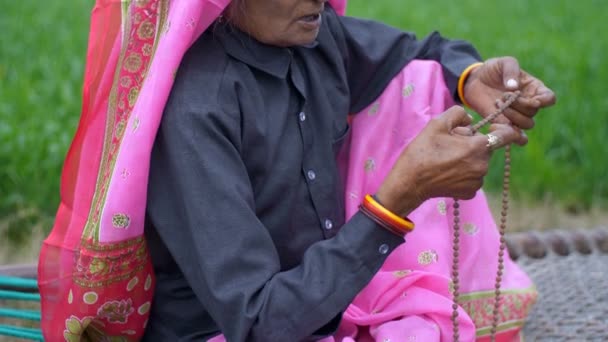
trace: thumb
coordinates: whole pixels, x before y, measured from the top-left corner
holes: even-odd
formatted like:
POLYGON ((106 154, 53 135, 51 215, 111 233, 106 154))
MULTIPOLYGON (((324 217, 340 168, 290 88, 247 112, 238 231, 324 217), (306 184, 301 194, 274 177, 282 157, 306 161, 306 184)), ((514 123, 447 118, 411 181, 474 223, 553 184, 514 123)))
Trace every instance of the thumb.
POLYGON ((437 118, 442 121, 447 132, 451 132, 455 127, 467 126, 471 124, 473 118, 465 111, 463 107, 459 106, 452 106, 437 118))
POLYGON ((503 83, 506 89, 511 91, 519 89, 519 83, 520 67, 518 62, 515 58, 511 57, 503 57, 499 59, 500 67, 501 65, 503 83))
POLYGON ((489 131, 494 135, 499 137, 501 142, 501 147, 505 146, 505 145, 514 143, 523 146, 528 142, 528 138, 522 130, 507 124, 491 124, 489 131))

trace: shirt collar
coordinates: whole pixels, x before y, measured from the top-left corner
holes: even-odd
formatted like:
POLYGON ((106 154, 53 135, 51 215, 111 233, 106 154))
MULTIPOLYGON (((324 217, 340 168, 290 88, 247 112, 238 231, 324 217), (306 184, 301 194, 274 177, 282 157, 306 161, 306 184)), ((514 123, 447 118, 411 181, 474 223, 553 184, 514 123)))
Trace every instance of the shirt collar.
POLYGON ((250 66, 279 78, 285 78, 289 69, 291 61, 291 50, 287 48, 273 46, 261 43, 242 31, 227 23, 217 23, 211 28, 216 38, 224 47, 227 53, 232 57, 245 63, 250 66))

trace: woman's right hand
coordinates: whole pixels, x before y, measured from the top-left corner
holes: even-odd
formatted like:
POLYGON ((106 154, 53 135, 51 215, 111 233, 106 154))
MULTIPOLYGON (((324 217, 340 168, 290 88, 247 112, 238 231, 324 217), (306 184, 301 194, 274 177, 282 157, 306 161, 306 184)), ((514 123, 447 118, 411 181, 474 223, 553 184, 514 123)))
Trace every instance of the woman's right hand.
MULTIPOLYGON (((487 173, 489 161, 492 152, 488 145, 487 135, 473 133, 469 127, 472 119, 461 106, 454 106, 439 116, 431 120, 412 142, 404 149, 376 194, 379 201, 388 209, 402 216, 406 216, 425 201, 435 197, 450 197, 458 199, 471 199, 482 186, 484 177, 487 173)), ((523 146, 527 141, 526 136, 518 129, 506 124, 492 124, 489 131, 499 138, 500 142, 497 148, 513 143, 523 146)))

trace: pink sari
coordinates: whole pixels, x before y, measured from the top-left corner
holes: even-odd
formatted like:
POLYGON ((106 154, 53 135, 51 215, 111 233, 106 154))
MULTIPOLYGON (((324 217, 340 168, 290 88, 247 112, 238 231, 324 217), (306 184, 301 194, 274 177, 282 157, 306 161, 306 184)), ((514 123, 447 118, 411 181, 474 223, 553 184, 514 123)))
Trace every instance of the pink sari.
MULTIPOLYGON (((39 283, 42 302, 42 330, 46 341, 79 341, 86 336, 91 340, 138 340, 143 335, 153 296, 154 276, 143 233, 150 152, 175 73, 186 50, 223 11, 230 0, 156 0, 125 2, 118 0, 97 0, 92 16, 83 91, 83 106, 79 126, 65 161, 61 182, 61 200, 53 229, 42 246, 39 263, 39 283)), ((449 257, 442 254, 450 248, 446 239, 449 219, 449 201, 437 199, 424 205, 414 217, 419 228, 404 247, 394 252, 381 271, 347 310, 338 339, 346 341, 354 339, 365 341, 363 334, 374 337, 387 331, 402 336, 399 329, 421 328, 423 322, 438 324, 443 335, 445 310, 449 310, 448 276, 445 266, 449 257), (399 299, 406 290, 412 301, 401 305, 399 299), (445 215, 431 211, 443 203, 445 215), (428 239, 427 229, 436 241, 428 239)), ((355 196, 375 187, 389 166, 397 151, 421 128, 429 115, 441 112, 447 103, 444 99, 441 107, 413 107, 424 111, 412 119, 408 111, 391 113, 394 118, 401 118, 408 123, 407 137, 385 139, 389 145, 372 149, 363 136, 358 149, 353 141, 349 163, 349 189, 347 193, 348 215, 352 215, 355 196), (379 154, 368 154, 375 149, 379 154)), ((495 268, 492 248, 477 248, 496 235, 484 199, 480 196, 471 209, 476 211, 474 223, 477 243, 462 246, 470 252, 471 262, 487 256, 489 269, 495 268)), ((477 312, 485 308, 487 283, 493 279, 493 272, 481 272, 474 274, 462 273, 472 298, 464 304, 470 315, 463 314, 463 328, 473 329, 473 322, 481 327, 487 326, 477 312)), ((403 105, 406 95, 418 90, 392 82, 390 88, 404 96, 392 95, 394 104, 375 103, 353 122, 353 135, 366 135, 357 122, 403 105)), ((512 264, 508 264, 506 288, 523 293, 531 286, 528 279, 512 264)), ((339 13, 344 14, 346 0, 338 0, 330 2, 339 13)), ((529 303, 513 296, 518 315, 529 303)), ((507 312, 504 326, 517 322, 507 312)), ((399 127, 382 119, 384 127, 399 127)), ((435 81, 441 76, 435 71, 435 81)))
MULTIPOLYGON (((409 216, 416 224, 416 231, 406 236, 406 242, 393 252, 367 287, 359 293, 344 315, 342 324, 335 340, 342 341, 450 341, 452 336, 452 298, 451 291, 453 200, 449 198, 434 198, 424 203, 409 216)), ((416 60, 411 62, 395 77, 377 100, 352 119, 350 140, 339 160, 346 176, 345 198, 347 219, 356 212, 365 193, 375 193, 403 149, 434 116, 438 115, 454 104, 453 99, 444 82, 441 66, 437 62, 416 60)), ((459 311, 459 330, 462 341, 488 341, 493 316, 495 280, 498 260, 499 235, 483 192, 479 191, 474 199, 459 203, 463 232, 460 245, 460 277, 461 307, 459 311)), ((536 297, 534 286, 521 269, 506 255, 502 289, 502 296, 497 341, 519 341, 519 332, 536 297)))

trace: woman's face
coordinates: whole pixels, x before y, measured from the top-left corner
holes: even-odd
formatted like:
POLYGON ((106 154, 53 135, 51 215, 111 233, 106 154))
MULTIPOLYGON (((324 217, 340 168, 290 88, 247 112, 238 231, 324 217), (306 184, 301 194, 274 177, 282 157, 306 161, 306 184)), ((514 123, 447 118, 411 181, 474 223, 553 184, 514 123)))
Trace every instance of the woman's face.
POLYGON ((233 0, 232 7, 229 12, 230 20, 241 30, 248 33, 257 40, 265 44, 284 47, 298 45, 304 45, 312 43, 317 37, 321 23, 321 16, 326 0, 233 0))

